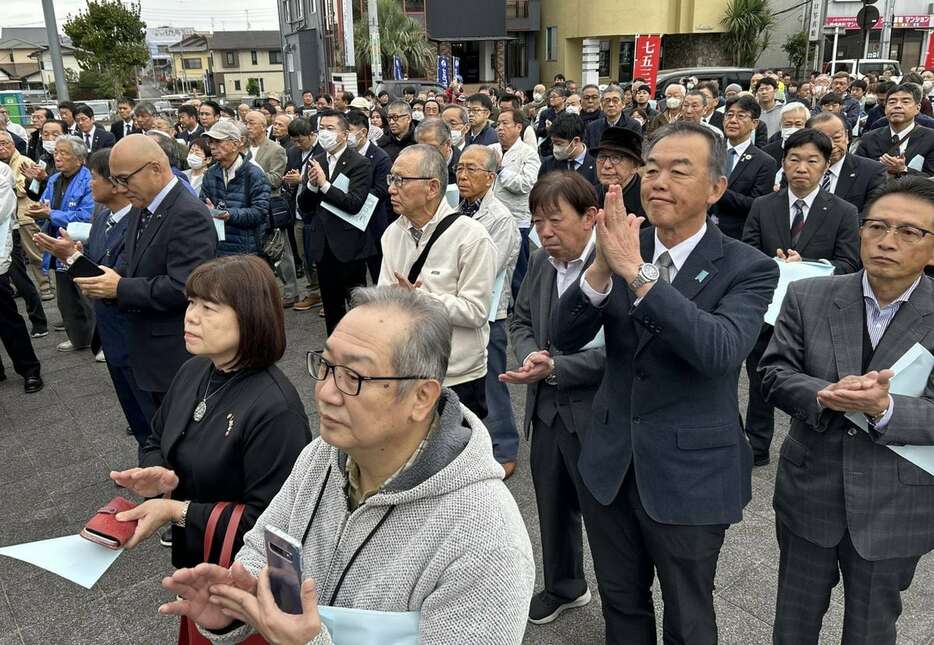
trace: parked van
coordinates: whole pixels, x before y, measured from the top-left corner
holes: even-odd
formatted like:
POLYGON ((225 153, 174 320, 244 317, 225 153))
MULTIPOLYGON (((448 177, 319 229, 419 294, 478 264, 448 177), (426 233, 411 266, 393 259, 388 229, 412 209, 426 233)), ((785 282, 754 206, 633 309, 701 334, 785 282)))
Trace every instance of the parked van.
MULTIPOLYGON (((881 78, 883 71, 888 69, 892 74, 892 81, 899 82, 903 76, 899 61, 894 59, 860 59, 858 71, 856 78, 862 78, 868 74, 873 74, 881 78)), ((856 59, 840 59, 824 63, 823 70, 826 74, 831 74, 837 71, 845 71, 853 76, 856 63, 856 59)))
POLYGON ((729 67, 699 67, 697 68, 681 68, 662 70, 657 73, 656 88, 656 99, 663 99, 665 95, 665 90, 669 85, 681 83, 682 79, 696 77, 698 82, 713 80, 717 82, 722 94, 727 85, 734 83, 738 84, 744 89, 748 89, 755 70, 751 68, 729 67))

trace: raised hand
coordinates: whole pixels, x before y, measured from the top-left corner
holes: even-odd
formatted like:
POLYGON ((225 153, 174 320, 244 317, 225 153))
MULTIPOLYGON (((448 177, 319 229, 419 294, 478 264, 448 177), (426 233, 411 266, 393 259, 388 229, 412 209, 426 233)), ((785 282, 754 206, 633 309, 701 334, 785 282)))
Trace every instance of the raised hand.
POLYGON ((160 466, 143 468, 133 468, 122 471, 112 471, 109 476, 114 482, 141 497, 156 497, 173 491, 178 485, 178 477, 173 471, 160 466))

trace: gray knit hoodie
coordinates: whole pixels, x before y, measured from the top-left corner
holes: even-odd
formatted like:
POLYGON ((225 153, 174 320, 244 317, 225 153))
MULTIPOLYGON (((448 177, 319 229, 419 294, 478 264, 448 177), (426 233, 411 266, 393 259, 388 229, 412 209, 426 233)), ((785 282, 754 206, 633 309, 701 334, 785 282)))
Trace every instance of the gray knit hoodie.
MULTIPOLYGON (((276 526, 300 540, 307 530, 302 552, 303 576, 315 578, 320 604, 391 612, 420 611, 419 642, 425 645, 505 645, 522 643, 536 573, 529 537, 515 501, 502 481, 503 470, 493 458, 490 438, 482 422, 459 403, 453 391, 443 389, 440 428, 430 435, 422 455, 383 491, 368 498, 355 512, 348 513, 345 493, 347 456, 318 438, 303 450, 285 484, 245 537, 244 546, 235 558, 255 575, 266 565, 263 527, 276 526)), ((224 635, 202 632, 215 643, 237 643, 252 631, 246 626, 224 635)), ((312 644, 321 645, 333 643, 325 626, 312 644)))

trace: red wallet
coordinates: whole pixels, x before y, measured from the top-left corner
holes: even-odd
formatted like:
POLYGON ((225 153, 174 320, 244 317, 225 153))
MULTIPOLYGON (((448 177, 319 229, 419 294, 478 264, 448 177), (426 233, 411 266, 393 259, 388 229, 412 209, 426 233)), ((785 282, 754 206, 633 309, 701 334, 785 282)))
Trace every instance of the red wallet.
POLYGON ((120 549, 134 535, 137 525, 137 520, 121 522, 116 519, 115 515, 133 508, 137 505, 122 497, 117 496, 100 509, 87 523, 80 533, 81 537, 110 549, 120 549))

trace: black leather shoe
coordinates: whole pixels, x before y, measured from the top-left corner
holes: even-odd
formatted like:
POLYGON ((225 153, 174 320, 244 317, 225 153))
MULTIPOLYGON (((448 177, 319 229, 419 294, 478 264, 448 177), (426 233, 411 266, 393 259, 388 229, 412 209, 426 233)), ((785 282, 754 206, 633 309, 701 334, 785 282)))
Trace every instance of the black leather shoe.
POLYGON ((40 376, 31 376, 25 377, 24 386, 25 393, 30 394, 38 392, 43 389, 44 385, 43 381, 40 376))
POLYGON ((7 377, 6 376, 5 372, 1 367, 0 370, 0 382, 5 381, 7 377))
POLYGON ((765 455, 761 456, 754 457, 753 463, 755 467, 767 466, 770 462, 770 455, 765 455))

